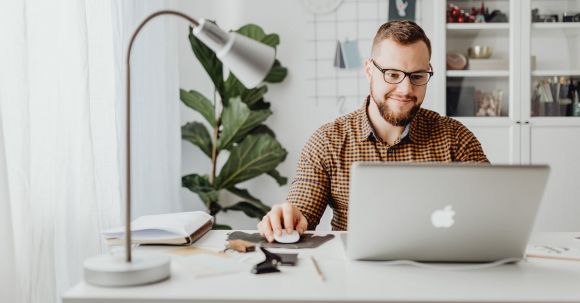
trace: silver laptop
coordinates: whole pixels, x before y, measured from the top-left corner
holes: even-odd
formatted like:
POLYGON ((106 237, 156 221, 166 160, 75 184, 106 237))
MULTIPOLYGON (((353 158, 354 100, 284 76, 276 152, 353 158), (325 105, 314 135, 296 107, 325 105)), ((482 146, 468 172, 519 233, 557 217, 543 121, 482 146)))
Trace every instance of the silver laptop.
POLYGON ((356 162, 351 169, 348 233, 345 243, 348 258, 355 260, 406 260, 444 262, 481 262, 498 260, 506 258, 521 258, 524 253, 545 188, 549 172, 549 166, 520 166, 465 164, 454 163, 448 164, 376 163, 356 162))

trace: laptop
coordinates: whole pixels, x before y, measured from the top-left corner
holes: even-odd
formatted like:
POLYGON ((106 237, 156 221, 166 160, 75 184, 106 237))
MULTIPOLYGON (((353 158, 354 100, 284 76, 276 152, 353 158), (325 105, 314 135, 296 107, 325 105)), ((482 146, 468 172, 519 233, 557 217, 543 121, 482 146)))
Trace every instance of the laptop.
POLYGON ((549 172, 548 165, 528 166, 468 164, 464 163, 405 163, 355 162, 351 169, 348 232, 345 242, 347 258, 354 260, 409 260, 431 262, 487 262, 510 258, 522 258, 542 199, 549 172))

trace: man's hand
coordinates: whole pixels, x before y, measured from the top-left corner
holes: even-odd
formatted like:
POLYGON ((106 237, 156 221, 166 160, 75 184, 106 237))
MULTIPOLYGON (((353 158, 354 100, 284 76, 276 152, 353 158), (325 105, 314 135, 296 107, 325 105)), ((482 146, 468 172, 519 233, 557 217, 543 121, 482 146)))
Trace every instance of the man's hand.
POLYGON ((282 229, 286 229, 288 233, 296 229, 300 235, 307 229, 308 223, 306 219, 299 209, 294 205, 287 202, 286 203, 274 205, 270 211, 263 218, 257 225, 259 233, 263 236, 270 242, 274 242, 274 233, 280 236, 282 229))

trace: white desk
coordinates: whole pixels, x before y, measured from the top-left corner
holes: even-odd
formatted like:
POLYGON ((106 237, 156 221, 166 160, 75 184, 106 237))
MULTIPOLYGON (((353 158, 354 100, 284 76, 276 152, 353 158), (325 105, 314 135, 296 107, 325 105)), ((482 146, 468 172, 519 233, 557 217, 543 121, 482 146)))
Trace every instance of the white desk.
MULTIPOLYGON (((580 302, 580 262, 552 260, 532 259, 518 264, 473 271, 445 271, 419 268, 405 265, 389 266, 375 262, 354 262, 346 260, 339 236, 318 248, 299 250, 299 264, 295 267, 281 267, 282 273, 255 275, 247 272, 199 278, 172 263, 172 275, 169 280, 153 285, 125 288, 100 288, 80 282, 64 294, 64 303, 97 302, 292 302, 300 301, 316 302, 359 302, 363 301, 408 302, 580 302), (308 255, 315 255, 327 279, 323 283, 316 274, 308 255)), ((535 235, 530 243, 580 247, 579 233, 548 233, 535 235)), ((223 247, 225 231, 211 231, 194 245, 201 247, 223 247)))

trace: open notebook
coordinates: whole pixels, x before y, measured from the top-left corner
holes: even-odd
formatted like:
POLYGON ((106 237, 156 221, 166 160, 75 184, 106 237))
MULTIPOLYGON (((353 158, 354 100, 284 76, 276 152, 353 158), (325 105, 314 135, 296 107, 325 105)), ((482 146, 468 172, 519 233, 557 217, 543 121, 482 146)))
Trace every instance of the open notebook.
MULTIPOLYGON (((189 245, 193 243, 211 229, 213 225, 213 217, 202 211, 197 211, 193 212, 187 212, 164 214, 142 216, 131 222, 132 238, 132 243, 145 244, 189 245)), ((103 234, 108 245, 124 245, 125 226, 105 230, 103 234)))

